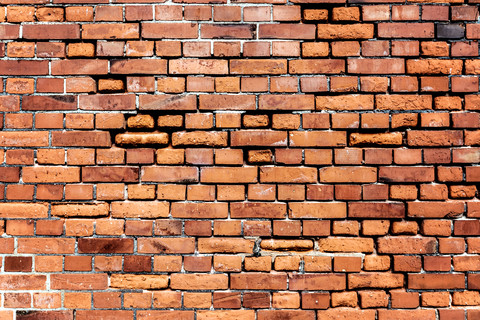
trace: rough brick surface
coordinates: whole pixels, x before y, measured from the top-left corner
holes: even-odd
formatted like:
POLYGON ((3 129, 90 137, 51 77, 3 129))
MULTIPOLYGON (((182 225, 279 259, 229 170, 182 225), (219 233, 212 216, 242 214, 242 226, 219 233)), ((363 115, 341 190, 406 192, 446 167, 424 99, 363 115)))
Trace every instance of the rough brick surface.
POLYGON ((480 181, 479 0, 291 0, 5 0, 0 2, 0 320, 152 320, 159 319, 200 320, 341 320, 480 319, 480 202, 478 190, 480 181))

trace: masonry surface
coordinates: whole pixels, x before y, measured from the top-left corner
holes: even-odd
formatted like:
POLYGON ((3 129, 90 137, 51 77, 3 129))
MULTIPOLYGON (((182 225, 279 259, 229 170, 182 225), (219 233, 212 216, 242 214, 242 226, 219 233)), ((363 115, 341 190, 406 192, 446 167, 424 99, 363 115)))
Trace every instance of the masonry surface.
POLYGON ((142 0, 2 0, 0 8, 0 296, 0 320, 209 320, 344 320, 480 320, 480 202, 478 198, 480 174, 479 16, 477 0, 428 1, 338 0, 174 0, 169 2, 142 0))

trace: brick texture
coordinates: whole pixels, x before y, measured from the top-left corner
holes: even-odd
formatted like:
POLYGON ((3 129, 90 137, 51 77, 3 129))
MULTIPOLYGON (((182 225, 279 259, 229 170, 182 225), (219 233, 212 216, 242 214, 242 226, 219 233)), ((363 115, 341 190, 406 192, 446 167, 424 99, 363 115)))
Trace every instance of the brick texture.
POLYGON ((434 0, 400 1, 368 0, 192 0, 152 1, 139 0, 3 0, 0 7, 0 320, 158 320, 162 319, 197 320, 329 320, 346 319, 373 320, 480 320, 480 199, 480 138, 479 51, 480 27, 477 0, 434 0))

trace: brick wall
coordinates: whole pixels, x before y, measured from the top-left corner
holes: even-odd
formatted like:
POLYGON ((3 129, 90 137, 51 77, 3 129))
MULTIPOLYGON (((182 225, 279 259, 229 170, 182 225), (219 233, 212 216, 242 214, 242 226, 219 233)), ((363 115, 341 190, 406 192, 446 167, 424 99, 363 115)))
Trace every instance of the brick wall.
POLYGON ((477 189, 480 182, 480 125, 478 0, 425 1, 343 0, 175 0, 163 3, 146 0, 2 0, 0 10, 0 125, 0 265, 0 320, 161 320, 165 319, 318 320, 356 319, 363 320, 480 320, 480 203, 477 189))

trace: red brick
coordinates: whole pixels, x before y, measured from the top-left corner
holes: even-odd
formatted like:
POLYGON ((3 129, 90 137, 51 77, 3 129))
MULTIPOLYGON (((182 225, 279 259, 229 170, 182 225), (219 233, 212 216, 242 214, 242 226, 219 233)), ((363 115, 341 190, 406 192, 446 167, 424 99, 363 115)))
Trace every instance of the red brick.
POLYGON ((303 275, 300 274, 296 275, 289 275, 289 289, 292 290, 344 290, 346 287, 346 278, 344 274, 307 274, 303 275))
POLYGON ((301 132, 299 131, 290 133, 290 146, 297 147, 312 147, 345 146, 346 144, 346 132, 333 132, 311 131, 307 131, 301 132))
POLYGON ((316 96, 316 109, 319 110, 370 110, 374 108, 374 102, 373 95, 359 95, 356 94, 352 95, 325 96, 316 96))
POLYGON ((199 108, 206 110, 254 110, 256 105, 255 101, 255 97, 252 95, 199 95, 199 108))
POLYGON ((108 62, 104 60, 100 60, 98 59, 94 60, 82 59, 71 59, 67 60, 58 60, 52 61, 51 68, 52 75, 84 75, 107 74, 108 70, 108 62))
POLYGON ((201 30, 201 37, 205 39, 228 39, 232 38, 245 39, 253 39, 255 32, 255 25, 244 25, 210 24, 203 24, 201 30))
POLYGON ((145 320, 149 319, 156 320, 165 320, 169 319, 173 317, 180 320, 190 320, 194 319, 194 311, 174 311, 154 310, 150 310, 148 311, 139 311, 137 312, 137 316, 139 320, 145 320))
POLYGON ((379 37, 384 38, 434 38, 434 23, 378 23, 378 33, 379 37))
POLYGON ((414 217, 437 218, 450 217, 454 217, 462 215, 464 211, 464 202, 445 202, 447 201, 439 203, 435 202, 412 202, 408 203, 408 216, 414 217))
POLYGON ((421 254, 436 253, 436 241, 434 238, 430 238, 424 237, 425 238, 405 237, 387 237, 383 238, 378 238, 378 253, 415 254, 421 254))
POLYGON ((198 25, 195 23, 146 23, 142 23, 142 37, 147 38, 160 39, 167 38, 171 39, 180 38, 197 38, 198 34, 198 25))
POLYGON ((369 74, 401 74, 405 72, 405 67, 404 60, 395 58, 393 59, 348 59, 348 70, 350 73, 369 74))
POLYGON ((115 310, 77 310, 76 313, 76 319, 81 320, 85 320, 94 318, 101 319, 107 319, 128 320, 133 318, 133 311, 115 310))
POLYGON ((28 75, 44 75, 48 74, 48 61, 41 61, 19 60, 2 60, 0 63, 0 69, 3 75, 21 75, 23 76, 28 75))
POLYGON ((80 39, 80 26, 76 24, 50 24, 48 25, 25 25, 23 28, 23 38, 28 39, 80 39))
POLYGON ((262 59, 255 59, 243 60, 232 59, 230 62, 230 73, 233 74, 283 74, 287 72, 287 60, 283 59, 270 59, 266 60, 262 59))
POLYGON ((399 203, 385 203, 379 202, 375 203, 373 202, 367 203, 363 203, 353 202, 355 203, 350 203, 348 208, 349 212, 349 217, 374 218, 379 218, 383 219, 388 218, 405 218, 405 209, 403 204, 399 203))
POLYGON ((169 60, 169 72, 172 74, 226 74, 228 70, 228 62, 225 60, 198 59, 197 59, 191 59, 187 60, 169 60))
POLYGON ((292 218, 323 218, 342 218, 346 217, 346 206, 342 203, 317 203, 311 202, 297 203, 293 202, 289 204, 289 217, 292 218))
POLYGON ((171 274, 171 283, 170 285, 172 289, 206 290, 219 289, 226 289, 228 286, 228 276, 224 274, 171 274))
POLYGON ((411 320, 420 318, 428 320, 432 320, 436 319, 435 310, 379 310, 378 318, 379 320, 396 319, 400 319, 411 320))
POLYGON ((179 96, 166 94, 164 95, 155 96, 151 95, 141 95, 139 98, 139 109, 142 110, 193 110, 197 108, 196 96, 192 95, 179 96))
POLYGON ((231 213, 231 218, 256 218, 260 217, 265 218, 282 218, 286 217, 287 210, 285 204, 279 203, 272 203, 250 202, 246 202, 244 203, 231 203, 230 207, 231 213))
POLYGON ((328 310, 321 310, 317 311, 317 315, 319 320, 332 320, 342 318, 349 319, 356 316, 359 320, 373 320, 376 318, 376 314, 375 310, 360 310, 348 308, 333 308, 328 310))
POLYGON ((319 24, 317 30, 317 38, 322 39, 368 39, 373 37, 374 31, 374 24, 344 24, 346 25, 338 24, 319 24))
POLYGON ((465 288, 465 278, 464 274, 408 274, 408 288, 413 289, 443 289, 447 288, 452 289, 461 289, 465 288))
MULTIPOLYGON (((316 30, 315 25, 303 24, 260 24, 259 27, 258 34, 259 38, 266 39, 315 39, 315 32, 316 30)), ((275 13, 275 6, 274 8, 274 15, 275 13)))
POLYGON ((86 132, 78 131, 65 131, 61 132, 57 131, 52 133, 52 145, 56 146, 83 147, 111 147, 111 141, 109 132, 97 131, 86 132))
POLYGON ((134 39, 139 37, 139 25, 132 23, 114 24, 106 24, 99 23, 95 24, 82 24, 82 39, 127 39, 132 38, 134 39))
POLYGON ((113 74, 167 74, 167 64, 166 60, 156 59, 148 59, 148 63, 146 60, 136 60, 130 59, 128 60, 115 60, 111 61, 110 66, 110 72, 113 74))
POLYGON ((428 59, 424 59, 420 60, 407 60, 406 65, 407 73, 412 74, 429 74, 427 75, 436 74, 461 74, 462 70, 463 62, 460 60, 450 60, 428 59))
POLYGON ((334 74, 338 73, 345 72, 345 61, 338 59, 305 59, 301 60, 290 60, 289 65, 289 73, 294 74, 334 74))
POLYGON ((87 182, 134 182, 138 181, 138 168, 130 167, 83 167, 82 170, 82 181, 87 182))

